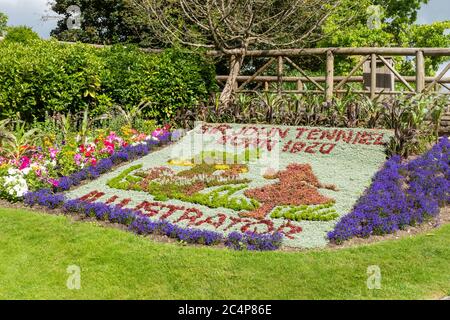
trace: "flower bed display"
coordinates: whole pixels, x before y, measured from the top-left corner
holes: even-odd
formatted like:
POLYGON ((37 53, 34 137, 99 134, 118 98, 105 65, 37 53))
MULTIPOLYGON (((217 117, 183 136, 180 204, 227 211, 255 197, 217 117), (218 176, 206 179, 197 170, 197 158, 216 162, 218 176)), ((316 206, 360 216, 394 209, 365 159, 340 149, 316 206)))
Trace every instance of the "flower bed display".
POLYGON ((86 180, 92 180, 109 171, 117 164, 136 159, 148 154, 152 146, 167 142, 170 137, 170 127, 166 126, 148 134, 140 133, 133 129, 123 128, 123 134, 119 135, 111 131, 107 135, 103 130, 99 130, 95 136, 74 136, 68 141, 62 141, 62 143, 51 142, 49 138, 45 136, 43 143, 44 147, 40 147, 26 145, 18 146, 16 152, 6 152, 0 148, 0 199, 5 199, 11 201, 21 201, 28 191, 34 191, 45 188, 54 188, 60 191, 66 191, 86 180))
MULTIPOLYGON (((176 143, 150 153, 154 145, 169 141, 170 133, 165 129, 137 142, 115 146, 108 156, 102 157, 93 163, 89 158, 89 150, 84 146, 82 166, 77 171, 46 183, 54 191, 44 188, 34 192, 24 192, 25 203, 31 206, 38 205, 53 209, 60 208, 65 214, 74 214, 125 225, 133 232, 144 235, 150 234, 163 235, 182 242, 209 245, 223 244, 232 249, 274 250, 283 245, 301 248, 323 247, 330 241, 340 243, 353 237, 366 237, 394 232, 407 226, 419 224, 438 214, 439 208, 450 201, 450 141, 444 137, 428 152, 409 162, 402 162, 397 156, 386 161, 384 145, 391 136, 391 132, 383 130, 233 125, 223 124, 215 125, 202 123, 176 143), (114 170, 116 164, 128 162, 114 170)), ((9 175, 3 184, 18 189, 23 188, 22 172, 32 165, 25 161, 24 168, 8 167, 9 175)))
POLYGON ((108 172, 91 181, 66 193, 67 198, 88 203, 102 203, 109 206, 131 210, 139 216, 148 219, 149 229, 153 229, 153 223, 168 223, 184 229, 216 232, 221 234, 226 244, 235 248, 243 241, 251 248, 255 245, 252 236, 270 237, 272 243, 266 247, 271 248, 278 238, 287 246, 312 248, 326 245, 328 232, 332 231, 339 219, 348 213, 369 185, 372 177, 382 166, 385 160, 384 145, 391 136, 391 132, 383 130, 295 127, 250 125, 206 124, 202 123, 176 143, 131 162, 112 172, 108 172))

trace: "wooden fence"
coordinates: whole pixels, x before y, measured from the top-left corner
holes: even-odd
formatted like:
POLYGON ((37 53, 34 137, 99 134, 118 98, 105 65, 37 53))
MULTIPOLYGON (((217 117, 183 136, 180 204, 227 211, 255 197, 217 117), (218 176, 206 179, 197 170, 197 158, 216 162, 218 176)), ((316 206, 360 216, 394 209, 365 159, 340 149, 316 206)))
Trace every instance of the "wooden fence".
MULTIPOLYGON (((425 69, 425 57, 450 57, 450 48, 400 48, 364 47, 362 48, 320 48, 273 50, 254 50, 245 52, 247 58, 254 58, 267 59, 266 63, 251 75, 241 75, 237 77, 236 92, 251 92, 260 91, 281 93, 294 93, 298 94, 311 93, 323 94, 327 102, 332 100, 334 96, 347 92, 345 85, 349 83, 360 83, 365 87, 361 90, 351 90, 355 93, 366 94, 373 99, 381 95, 411 94, 428 92, 432 91, 450 97, 450 77, 445 77, 450 68, 450 62, 435 76, 426 76, 425 69), (302 56, 311 56, 322 57, 325 64, 325 74, 321 76, 310 76, 303 68, 293 61, 302 56), (390 59, 395 56, 411 57, 415 59, 415 76, 403 76, 399 73, 390 59), (347 75, 335 75, 335 60, 336 56, 360 56, 359 61, 347 75), (388 89, 378 87, 379 82, 386 74, 401 84, 403 90, 395 90, 396 86, 392 86, 388 89), (284 71, 286 64, 298 72, 299 76, 286 76, 284 71), (284 83, 295 83, 296 90, 286 90, 284 83), (263 73, 270 70, 276 70, 275 74, 269 75, 263 73), (380 75, 380 63, 386 72, 380 75), (271 90, 271 84, 276 84, 276 90, 271 90), (358 75, 362 68, 364 75, 358 75), (313 89, 307 88, 308 83, 313 89), (251 90, 246 87, 252 85, 251 90)), ((219 51, 207 51, 206 56, 220 57, 227 56, 231 60, 234 55, 238 55, 239 51, 230 50, 225 54, 219 51)), ((442 120, 442 131, 450 134, 450 110, 447 111, 442 120)), ((229 75, 217 75, 217 82, 222 86, 227 80, 229 75)), ((159 49, 142 49, 142 51, 150 53, 158 53, 163 51, 159 49)), ((101 45, 92 45, 100 48, 105 46, 101 45)), ((61 42, 68 44, 74 44, 71 42, 61 42)), ((0 41, 4 40, 0 36, 0 41)))
MULTIPOLYGON (((445 76, 450 69, 450 62, 437 75, 430 77, 425 76, 425 57, 450 57, 450 48, 367 48, 326 48, 247 51, 246 58, 258 58, 268 60, 262 66, 251 75, 238 75, 236 88, 236 92, 250 92, 261 91, 283 93, 293 93, 302 94, 307 92, 321 94, 325 96, 326 101, 331 101, 335 95, 347 92, 346 83, 361 83, 364 88, 352 92, 369 95, 373 99, 381 95, 394 95, 402 93, 410 94, 434 91, 443 94, 450 95, 450 77, 445 76), (294 62, 296 57, 317 56, 322 58, 325 72, 324 76, 310 76, 303 67, 294 62), (402 76, 393 63, 392 56, 412 57, 415 61, 415 76, 402 76), (337 56, 347 57, 352 56, 359 56, 359 61, 347 75, 335 75, 335 60, 337 56), (392 82, 397 81, 398 85, 387 88, 380 88, 379 84, 385 77, 392 78, 392 82), (298 76, 285 76, 286 65, 297 72, 298 76), (285 89, 285 83, 295 83, 295 89, 285 89), (266 74, 271 70, 275 70, 274 74, 266 74), (384 68, 383 75, 379 72, 384 68), (309 88, 304 85, 309 83, 309 88)), ((228 75, 217 75, 217 82, 222 85, 228 80, 228 75)), ((216 51, 209 51, 208 55, 217 56, 222 54, 216 51)), ((230 58, 233 56, 233 52, 229 52, 230 58)))
MULTIPOLYGON (((367 94, 373 99, 380 95, 394 95, 402 93, 419 93, 433 91, 450 96, 450 77, 446 77, 446 73, 450 70, 449 62, 440 73, 431 77, 425 76, 425 57, 450 57, 450 48, 410 48, 376 47, 346 48, 318 48, 271 50, 253 50, 245 52, 247 58, 254 58, 267 59, 267 62, 252 75, 238 76, 236 88, 236 92, 250 92, 260 90, 268 92, 303 94, 307 92, 321 94, 325 96, 326 101, 331 101, 334 95, 347 92, 344 86, 348 83, 369 83, 369 88, 361 90, 353 90, 354 93, 367 94), (311 76, 300 66, 293 61, 297 57, 311 56, 322 57, 325 64, 325 76, 311 76), (415 76, 402 76, 388 60, 392 56, 415 57, 415 76), (348 75, 335 75, 334 61, 336 56, 357 56, 362 57, 348 75), (389 90, 377 88, 380 76, 378 72, 380 61, 388 70, 390 75, 402 84, 404 88, 400 91, 393 88, 389 90), (284 72, 286 64, 297 70, 300 76, 285 76, 284 72), (296 83, 296 90, 284 90, 284 83, 296 83), (367 74, 362 76, 357 74, 365 65, 369 65, 367 74), (272 75, 262 75, 274 65, 276 73, 272 75), (276 91, 270 89, 272 83, 276 83, 276 91), (313 89, 306 88, 304 84, 312 84, 313 89), (250 90, 246 89, 246 85, 255 84, 250 90), (440 91, 442 88, 447 91, 440 91)), ((239 54, 239 50, 228 50, 226 54, 220 51, 207 51, 206 56, 219 57, 227 56, 231 60, 233 56, 239 54)), ((219 85, 224 85, 229 75, 218 75, 216 78, 219 85)), ((159 49, 143 48, 142 51, 150 53, 159 53, 164 50, 159 49)), ((101 48, 106 46, 91 44, 95 47, 101 48)), ((67 44, 73 44, 73 42, 60 42, 67 44)), ((0 41, 4 40, 0 36, 0 41)))

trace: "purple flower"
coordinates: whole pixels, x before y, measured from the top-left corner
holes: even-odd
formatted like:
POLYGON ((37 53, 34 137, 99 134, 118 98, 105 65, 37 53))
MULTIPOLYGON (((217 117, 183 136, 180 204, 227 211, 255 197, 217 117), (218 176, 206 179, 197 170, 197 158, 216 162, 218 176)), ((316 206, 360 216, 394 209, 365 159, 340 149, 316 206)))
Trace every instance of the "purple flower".
POLYGON ((371 186, 359 200, 351 212, 340 220, 333 231, 328 234, 328 238, 333 242, 340 243, 353 237, 368 237, 372 235, 380 235, 392 233, 409 225, 417 225, 432 217, 438 215, 440 206, 447 204, 450 200, 450 141, 446 138, 442 138, 430 151, 406 164, 402 164, 400 157, 394 156, 386 162, 384 168, 375 175, 371 186))
POLYGON ((281 233, 265 234, 259 234, 252 232, 248 232, 244 234, 237 232, 231 232, 228 236, 225 242, 226 246, 234 250, 267 251, 277 250, 281 246, 283 237, 281 233))
POLYGON ((47 189, 42 189, 35 192, 29 192, 24 195, 24 201, 25 205, 32 206, 38 205, 46 207, 50 209, 54 209, 62 206, 65 200, 65 196, 61 194, 54 194, 51 190, 47 189))

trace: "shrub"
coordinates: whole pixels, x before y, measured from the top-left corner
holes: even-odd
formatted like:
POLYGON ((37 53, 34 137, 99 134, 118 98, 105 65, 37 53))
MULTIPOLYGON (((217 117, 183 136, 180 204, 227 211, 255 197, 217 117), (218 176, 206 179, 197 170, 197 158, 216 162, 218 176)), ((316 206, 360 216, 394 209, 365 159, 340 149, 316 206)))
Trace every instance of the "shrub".
POLYGON ((207 63, 201 55, 174 49, 167 50, 160 54, 151 54, 145 53, 133 46, 114 46, 110 49, 101 51, 101 55, 106 63, 107 72, 102 80, 105 89, 109 96, 118 104, 128 109, 145 102, 147 107, 143 109, 143 115, 164 122, 170 119, 178 109, 185 108, 191 109, 196 106, 199 102, 207 100, 209 92, 213 90, 215 83, 213 64, 207 63))
POLYGON ((142 112, 143 116, 151 117, 161 122, 170 119, 178 108, 193 108, 201 101, 206 100, 215 83, 212 64, 207 63, 200 55, 172 49, 160 54, 145 53, 132 46, 128 47, 118 46, 100 49, 84 44, 62 44, 55 41, 36 40, 26 43, 7 41, 0 43, 0 117, 14 117, 19 113, 24 120, 31 121, 35 118, 42 121, 46 113, 69 113, 76 114, 88 109, 93 116, 111 111, 113 105, 119 105, 128 110, 143 103, 147 103, 142 112))
POLYGON ((36 40, 40 39, 39 35, 35 32, 30 27, 24 26, 16 26, 14 27, 10 27, 6 28, 7 32, 6 36, 4 41, 9 42, 16 42, 21 43, 28 44, 36 40))
POLYGON ((82 45, 61 45, 54 41, 39 41, 28 44, 13 42, 1 42, 0 47, 0 112, 3 117, 15 117, 19 112, 22 119, 30 122, 34 118, 43 119, 46 113, 63 112, 77 113, 88 108, 94 113, 107 109, 106 105, 110 104, 107 97, 101 95, 101 74, 104 70, 101 59, 96 55, 95 49, 82 45))

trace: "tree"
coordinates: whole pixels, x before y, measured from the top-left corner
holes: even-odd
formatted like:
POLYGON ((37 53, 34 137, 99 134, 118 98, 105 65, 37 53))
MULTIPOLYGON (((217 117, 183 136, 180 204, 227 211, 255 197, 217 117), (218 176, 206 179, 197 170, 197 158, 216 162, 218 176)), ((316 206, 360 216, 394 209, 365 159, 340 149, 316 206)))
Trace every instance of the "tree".
POLYGON ((136 7, 141 11, 147 13, 147 23, 155 29, 155 33, 171 44, 181 44, 196 48, 215 49, 232 56, 228 80, 222 93, 220 99, 222 105, 228 106, 232 100, 236 80, 248 50, 258 48, 287 48, 294 47, 299 48, 307 46, 318 41, 324 37, 321 27, 327 19, 336 9, 340 5, 342 0, 133 0, 136 7), (160 23, 154 25, 155 20, 160 23))
POLYGON ((397 33, 403 24, 411 24, 417 21, 417 14, 422 5, 423 4, 427 4, 429 0, 373 0, 373 5, 378 5, 382 7, 385 15, 385 20, 389 21, 389 28, 397 33))
POLYGON ((55 0, 50 4, 53 11, 65 17, 59 21, 57 26, 51 33, 52 36, 62 41, 78 41, 88 43, 100 44, 133 43, 144 47, 157 46, 161 46, 161 42, 153 35, 152 30, 143 21, 145 17, 131 5, 130 0, 55 0), (82 28, 78 29, 68 30, 66 20, 70 16, 66 9, 71 5, 79 5, 82 15, 82 28))
POLYGON ((0 36, 4 36, 3 35, 6 30, 8 18, 7 15, 1 12, 0 13, 0 36))
MULTIPOLYGON (((437 22, 430 24, 419 25, 415 23, 420 5, 428 0, 397 0, 393 1, 365 0, 360 0, 355 4, 351 12, 347 9, 349 4, 355 0, 344 0, 342 4, 338 9, 327 21, 323 28, 325 32, 334 30, 331 35, 318 43, 318 47, 450 47, 450 35, 445 33, 450 26, 450 21, 437 22), (384 3, 380 8, 380 23, 378 28, 369 28, 368 23, 374 11, 367 9, 375 3, 384 3), (342 16, 353 15, 352 23, 345 28, 338 28, 342 16)), ((335 69, 339 75, 350 71, 357 62, 354 57, 337 57, 335 63, 335 69)), ((415 74, 413 60, 400 57, 395 57, 399 70, 402 74, 409 75, 415 74)), ((427 75, 432 75, 443 61, 449 59, 445 57, 426 57, 427 75)))

